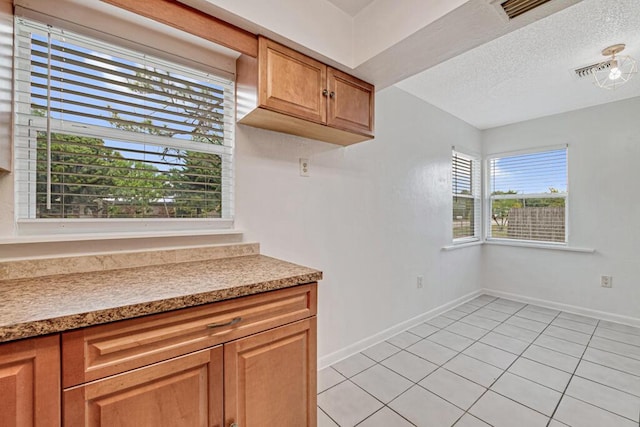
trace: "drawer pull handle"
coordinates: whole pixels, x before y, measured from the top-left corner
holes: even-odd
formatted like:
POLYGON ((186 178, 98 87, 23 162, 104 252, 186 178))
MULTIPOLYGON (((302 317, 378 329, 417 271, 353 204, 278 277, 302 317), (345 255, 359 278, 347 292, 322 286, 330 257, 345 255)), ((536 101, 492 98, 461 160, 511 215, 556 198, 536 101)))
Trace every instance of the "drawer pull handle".
POLYGON ((210 329, 234 325, 242 321, 242 317, 236 317, 231 320, 227 322, 221 323, 214 323, 207 325, 207 328, 211 328, 210 329))

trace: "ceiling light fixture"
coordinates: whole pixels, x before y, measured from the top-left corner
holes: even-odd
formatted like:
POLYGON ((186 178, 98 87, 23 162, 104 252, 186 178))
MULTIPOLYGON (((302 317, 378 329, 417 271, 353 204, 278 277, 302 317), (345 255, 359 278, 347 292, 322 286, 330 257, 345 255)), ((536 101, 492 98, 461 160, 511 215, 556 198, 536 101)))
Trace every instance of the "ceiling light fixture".
POLYGON ((594 76, 596 85, 605 89, 615 89, 629 81, 637 71, 637 65, 635 59, 627 55, 617 56, 621 52, 625 49, 625 44, 616 44, 603 49, 602 54, 610 58, 594 67, 592 72, 594 76))

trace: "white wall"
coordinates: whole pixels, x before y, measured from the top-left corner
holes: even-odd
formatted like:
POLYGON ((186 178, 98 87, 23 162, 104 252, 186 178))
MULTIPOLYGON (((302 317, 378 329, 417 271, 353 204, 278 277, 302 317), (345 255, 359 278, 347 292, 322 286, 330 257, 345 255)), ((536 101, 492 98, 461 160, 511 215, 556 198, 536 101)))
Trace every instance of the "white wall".
POLYGON ((526 248, 503 247, 484 245, 482 254, 484 267, 482 281, 486 288, 588 308, 640 319, 640 200, 637 195, 640 178, 640 97, 632 99, 488 130, 483 132, 483 148, 485 155, 510 150, 569 143, 569 245, 597 249, 594 254, 575 253, 526 248), (600 275, 613 275, 613 288, 607 289, 600 287, 600 275))
POLYGON ((353 61, 353 18, 327 0, 273 0, 268 1, 260 0, 182 0, 181 2, 192 6, 205 12, 246 29, 256 34, 261 34, 308 53, 315 52, 339 64, 350 66, 353 61))
POLYGON ((396 88, 389 88, 376 94, 376 139, 346 148, 243 126, 238 127, 236 145, 236 225, 247 232, 246 239, 260 241, 262 253, 322 269, 325 275, 319 286, 319 357, 325 356, 381 331, 476 290, 478 285, 480 247, 473 247, 447 252, 440 249, 451 242, 451 145, 456 145, 479 151, 480 131, 396 88), (310 178, 299 177, 298 160, 301 156, 310 159, 310 178), (416 287, 416 275, 423 275, 425 286, 420 291, 416 287))
MULTIPOLYGON (((468 2, 468 0, 432 0, 427 2, 423 0, 404 0, 400 7, 397 0, 375 0, 355 16, 353 24, 354 30, 353 42, 354 68, 371 59, 377 55, 448 14, 457 8, 468 2)), ((459 33, 464 29, 458 28, 459 33)))

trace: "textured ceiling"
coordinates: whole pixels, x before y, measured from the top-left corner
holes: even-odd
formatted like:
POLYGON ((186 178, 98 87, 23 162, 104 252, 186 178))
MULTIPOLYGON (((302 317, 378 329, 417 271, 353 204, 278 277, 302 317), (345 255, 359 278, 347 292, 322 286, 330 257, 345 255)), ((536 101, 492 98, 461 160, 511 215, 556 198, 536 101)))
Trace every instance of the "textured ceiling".
POLYGON ((348 14, 352 17, 356 15, 363 9, 375 0, 327 0, 348 14))
POLYGON ((640 95, 640 75, 636 75, 629 83, 611 92, 595 87, 590 78, 576 79, 572 69, 604 60, 600 53, 603 48, 616 43, 627 43, 627 48, 623 54, 628 54, 640 61, 640 0, 584 0, 575 5, 464 53, 396 84, 400 88, 456 116, 480 129, 484 129, 624 99, 640 95))

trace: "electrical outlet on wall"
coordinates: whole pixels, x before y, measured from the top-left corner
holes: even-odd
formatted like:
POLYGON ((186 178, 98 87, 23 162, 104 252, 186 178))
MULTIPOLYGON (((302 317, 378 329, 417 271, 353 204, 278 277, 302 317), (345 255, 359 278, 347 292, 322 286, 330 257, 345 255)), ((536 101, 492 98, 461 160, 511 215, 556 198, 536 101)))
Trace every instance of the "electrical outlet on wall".
POLYGON ((612 281, 613 277, 611 276, 607 276, 603 275, 602 277, 601 275, 601 287, 608 288, 612 288, 612 281))
POLYGON ((423 287, 423 276, 419 275, 418 277, 417 275, 416 285, 418 289, 424 288, 423 287))
POLYGON ((303 158, 299 158, 299 164, 300 176, 304 177, 308 177, 310 176, 309 171, 310 166, 309 159, 303 158))

